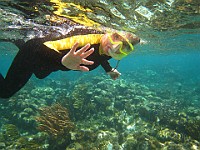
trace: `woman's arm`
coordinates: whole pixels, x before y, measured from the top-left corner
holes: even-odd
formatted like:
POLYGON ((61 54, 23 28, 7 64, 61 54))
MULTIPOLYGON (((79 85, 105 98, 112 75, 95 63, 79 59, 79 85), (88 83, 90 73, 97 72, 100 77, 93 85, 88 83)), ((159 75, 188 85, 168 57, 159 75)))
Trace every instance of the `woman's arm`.
POLYGON ((114 80, 115 80, 120 77, 121 73, 117 71, 118 70, 111 67, 109 62, 106 60, 107 61, 103 61, 101 64, 101 65, 107 73, 109 76, 110 74, 110 77, 114 80))

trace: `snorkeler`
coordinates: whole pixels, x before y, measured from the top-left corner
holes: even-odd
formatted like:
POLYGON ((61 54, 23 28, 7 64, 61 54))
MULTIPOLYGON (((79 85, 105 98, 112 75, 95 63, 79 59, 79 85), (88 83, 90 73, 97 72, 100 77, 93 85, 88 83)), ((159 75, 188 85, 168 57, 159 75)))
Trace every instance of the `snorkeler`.
POLYGON ((36 38, 28 41, 18 48, 20 49, 14 59, 9 69, 5 78, 0 73, 0 98, 9 98, 22 88, 26 84, 33 74, 38 78, 42 79, 46 77, 51 73, 59 70, 66 71, 73 70, 86 71, 90 71, 96 68, 101 65, 110 77, 115 80, 121 75, 116 68, 112 68, 109 63, 108 60, 112 58, 119 60, 125 57, 133 51, 135 44, 139 43, 140 39, 133 34, 126 32, 115 32, 107 33, 100 31, 92 29, 84 28, 75 28, 66 35, 53 34, 43 38, 36 38))

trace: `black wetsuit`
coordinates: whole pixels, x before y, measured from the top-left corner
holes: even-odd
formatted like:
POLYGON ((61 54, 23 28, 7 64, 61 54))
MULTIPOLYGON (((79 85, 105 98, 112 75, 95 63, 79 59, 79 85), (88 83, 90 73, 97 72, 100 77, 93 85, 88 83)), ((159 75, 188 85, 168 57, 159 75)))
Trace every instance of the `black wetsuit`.
MULTIPOLYGON (((92 29, 76 28, 78 29, 75 28, 66 35, 58 36, 54 34, 55 35, 49 35, 48 37, 42 38, 33 39, 28 41, 22 46, 17 54, 14 59, 11 65, 5 78, 5 80, 1 74, 0 75, 0 97, 3 98, 8 98, 10 97, 22 88, 28 81, 32 75, 34 73, 37 78, 42 79, 46 77, 52 72, 60 70, 64 71, 68 71, 71 70, 67 68, 61 64, 61 60, 64 55, 69 52, 69 48, 68 50, 61 51, 61 53, 51 49, 43 44, 45 42, 51 40, 55 40, 62 39, 67 37, 71 37, 76 35, 99 34, 100 32, 92 29)), ((112 67, 110 66, 108 61, 111 57, 104 55, 100 55, 99 52, 99 44, 94 44, 90 47, 94 47, 95 51, 89 56, 86 59, 93 61, 94 61, 94 65, 90 65, 86 66, 88 67, 90 71, 94 69, 100 65, 103 67, 106 72, 111 71, 112 67)))

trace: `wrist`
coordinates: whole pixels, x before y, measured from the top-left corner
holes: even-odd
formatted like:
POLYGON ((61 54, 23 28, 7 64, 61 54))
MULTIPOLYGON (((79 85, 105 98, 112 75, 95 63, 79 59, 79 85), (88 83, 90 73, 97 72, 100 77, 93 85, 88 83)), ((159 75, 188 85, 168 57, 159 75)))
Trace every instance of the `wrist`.
POLYGON ((114 70, 113 67, 111 70, 106 72, 107 74, 111 74, 114 70))

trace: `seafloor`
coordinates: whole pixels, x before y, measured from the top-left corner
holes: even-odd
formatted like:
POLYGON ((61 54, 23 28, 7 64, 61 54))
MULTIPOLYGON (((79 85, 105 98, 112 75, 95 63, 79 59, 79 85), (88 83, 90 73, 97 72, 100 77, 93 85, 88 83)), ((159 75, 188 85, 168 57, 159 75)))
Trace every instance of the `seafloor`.
POLYGON ((198 150, 200 147, 200 111, 199 109, 200 89, 198 84, 192 80, 183 83, 183 78, 176 74, 176 71, 168 68, 168 70, 161 71, 150 69, 137 70, 124 74, 121 79, 114 81, 102 74, 98 75, 85 74, 78 80, 71 81, 66 79, 61 80, 45 79, 45 86, 33 78, 26 87, 8 101, 1 101, 1 122, 2 126, 0 134, 0 149, 11 150, 11 149, 30 150, 48 149, 71 150, 143 150, 147 149, 176 150, 198 150))

